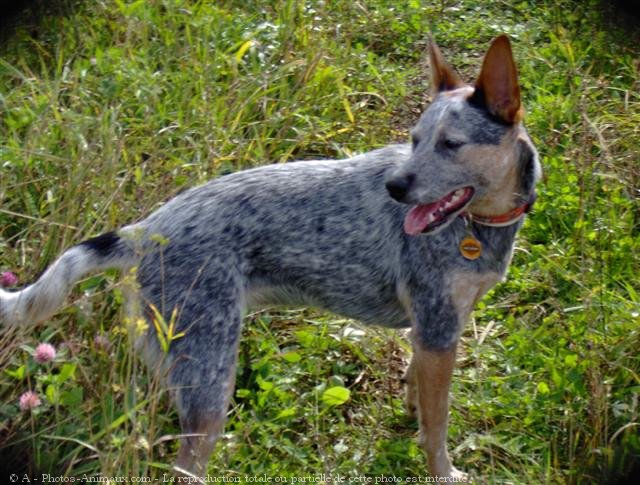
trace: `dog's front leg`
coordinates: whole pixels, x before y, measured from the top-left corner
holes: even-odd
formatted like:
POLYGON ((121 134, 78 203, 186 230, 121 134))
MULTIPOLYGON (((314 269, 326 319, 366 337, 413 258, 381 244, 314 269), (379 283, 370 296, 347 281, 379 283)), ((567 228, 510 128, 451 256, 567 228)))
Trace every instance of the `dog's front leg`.
POLYGON ((427 350, 419 342, 414 341, 414 352, 409 371, 414 372, 414 381, 417 386, 417 394, 418 414, 420 429, 420 443, 427 455, 431 476, 450 477, 465 481, 466 475, 453 467, 447 451, 447 437, 449 402, 449 392, 456 355, 456 347, 446 350, 427 350))

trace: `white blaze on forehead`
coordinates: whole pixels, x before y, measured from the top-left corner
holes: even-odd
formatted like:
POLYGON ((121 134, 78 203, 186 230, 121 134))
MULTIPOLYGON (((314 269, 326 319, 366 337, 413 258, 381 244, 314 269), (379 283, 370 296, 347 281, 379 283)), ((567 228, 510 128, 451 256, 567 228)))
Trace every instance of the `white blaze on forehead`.
POLYGON ((451 108, 452 104, 448 104, 444 106, 443 106, 435 122, 435 126, 440 126, 442 121, 444 117, 451 108))
POLYGON ((446 115, 450 113, 458 114, 464 109, 463 104, 465 98, 457 97, 456 98, 448 99, 438 115, 434 125, 436 137, 442 136, 443 133, 461 133, 460 129, 452 125, 450 119, 446 119, 446 115))
POLYGON ((445 115, 450 112, 454 113, 458 113, 462 112, 469 97, 473 93, 474 89, 468 85, 460 88, 442 93, 445 98, 445 103, 442 107, 435 122, 436 126, 443 125, 445 115))

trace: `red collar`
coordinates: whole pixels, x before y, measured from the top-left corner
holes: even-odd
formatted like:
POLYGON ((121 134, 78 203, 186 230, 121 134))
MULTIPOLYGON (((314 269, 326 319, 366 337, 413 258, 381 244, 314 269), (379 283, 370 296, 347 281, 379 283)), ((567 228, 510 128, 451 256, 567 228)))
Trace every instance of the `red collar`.
POLYGON ((533 201, 527 201, 526 203, 511 210, 503 214, 492 216, 484 216, 475 214, 468 212, 464 212, 460 215, 471 220, 469 221, 475 222, 481 225, 496 227, 501 227, 513 224, 521 219, 525 213, 527 213, 533 204, 533 201))

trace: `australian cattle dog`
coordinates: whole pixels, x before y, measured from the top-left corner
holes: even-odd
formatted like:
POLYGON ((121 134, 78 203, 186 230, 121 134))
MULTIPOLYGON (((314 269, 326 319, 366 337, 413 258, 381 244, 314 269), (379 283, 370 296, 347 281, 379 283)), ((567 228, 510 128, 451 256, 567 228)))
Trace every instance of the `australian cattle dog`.
POLYGON ((36 282, 19 291, 0 290, 0 322, 5 325, 28 325, 46 319, 58 309, 74 283, 89 272, 107 268, 136 269, 139 306, 145 319, 173 318, 182 337, 173 341, 167 353, 160 350, 153 323, 140 344, 153 365, 162 365, 176 406, 184 436, 175 466, 201 477, 207 473, 207 462, 222 431, 235 380, 238 344, 244 311, 257 305, 288 304, 316 306, 366 323, 395 328, 411 328, 413 355, 406 374, 408 407, 419 419, 421 444, 427 455, 430 474, 442 477, 465 477, 451 463, 446 446, 449 389, 459 337, 476 301, 505 276, 521 221, 535 199, 535 186, 541 172, 537 153, 522 123, 523 115, 517 74, 508 37, 500 35, 487 50, 479 76, 473 85, 465 84, 443 58, 437 46, 431 41, 429 51, 434 100, 411 131, 411 143, 392 145, 344 160, 302 161, 264 166, 223 176, 178 195, 142 221, 87 240, 65 251, 36 282))

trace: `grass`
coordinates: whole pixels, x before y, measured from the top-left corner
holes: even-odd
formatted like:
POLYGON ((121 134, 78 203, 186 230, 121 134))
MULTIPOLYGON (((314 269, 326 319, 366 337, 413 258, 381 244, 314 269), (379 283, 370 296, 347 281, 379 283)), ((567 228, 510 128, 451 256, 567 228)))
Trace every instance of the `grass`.
MULTIPOLYGON (((228 172, 268 162, 343 156, 407 138, 407 131, 428 100, 424 51, 427 32, 432 31, 445 55, 471 81, 491 37, 506 31, 512 38, 521 77, 529 130, 540 151, 545 171, 537 205, 522 231, 508 280, 485 297, 464 336, 454 383, 450 441, 455 462, 482 483, 612 483, 638 465, 640 438, 638 431, 640 272, 639 194, 640 98, 638 30, 628 30, 597 2, 544 1, 482 2, 475 0, 401 3, 384 0, 358 2, 121 0, 63 3, 65 15, 48 14, 10 30, 0 50, 0 269, 17 271, 22 282, 34 279, 63 249, 88 237, 143 217, 181 189, 228 172)), ((426 475, 425 460, 416 442, 417 425, 405 417, 398 380, 409 348, 402 336, 306 309, 266 310, 248 317, 240 356, 237 389, 226 431, 210 464, 211 475, 230 477, 319 475, 410 477, 426 475), (330 388, 351 390, 333 401, 326 398, 330 388)), ((0 468, 9 473, 124 476, 162 477, 176 452, 177 421, 166 396, 129 346, 132 334, 121 321, 122 287, 120 275, 109 272, 83 280, 68 305, 47 326, 0 334, 0 468), (34 363, 30 350, 43 340, 58 347, 57 361, 42 366, 34 363), (30 414, 18 411, 18 396, 29 388, 41 394, 43 404, 30 414)))

